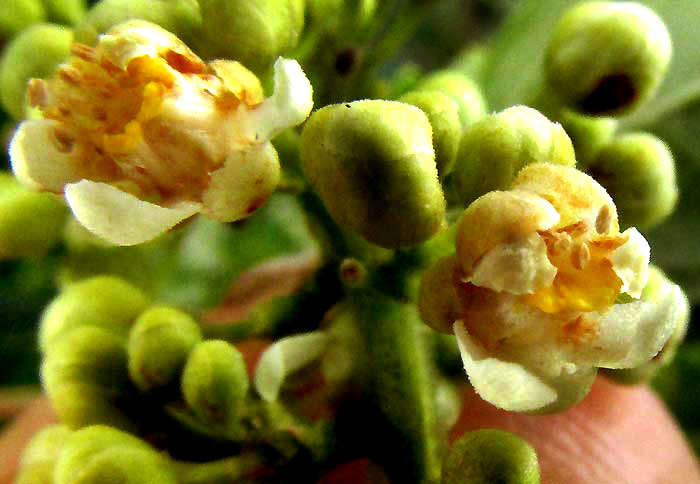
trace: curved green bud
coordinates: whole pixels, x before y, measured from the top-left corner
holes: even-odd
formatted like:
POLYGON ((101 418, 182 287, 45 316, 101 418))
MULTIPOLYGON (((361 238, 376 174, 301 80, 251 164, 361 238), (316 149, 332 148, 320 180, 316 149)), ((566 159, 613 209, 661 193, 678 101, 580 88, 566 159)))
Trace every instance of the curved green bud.
POLYGON ((552 122, 535 109, 525 106, 515 106, 491 115, 468 127, 461 140, 454 172, 455 185, 462 202, 467 205, 485 193, 495 190, 508 189, 520 170, 531 163, 544 162, 567 166, 574 166, 576 162, 574 151, 571 141, 560 124, 552 122))
POLYGON ((149 391, 159 387, 164 387, 177 380, 193 347, 202 340, 201 329, 191 316, 175 308, 164 306, 155 306, 143 312, 136 321, 130 332, 127 347, 129 375, 134 383, 143 391, 149 391))
POLYGON ((33 436, 31 440, 24 450, 20 463, 20 467, 14 484, 38 484, 53 483, 55 466, 64 444, 71 432, 66 426, 60 425, 53 425, 43 429, 33 436))
POLYGON ((669 147, 654 135, 647 133, 630 133, 619 136, 603 148, 596 159, 589 164, 586 171, 603 186, 614 200, 617 207, 621 226, 626 227, 634 226, 643 229, 647 229, 659 223, 672 213, 678 199, 678 189, 675 170, 675 164, 669 147))
POLYGON ((61 24, 74 25, 83 20, 87 12, 87 0, 41 0, 44 6, 50 20, 61 24))
POLYGON ((237 422, 249 387, 249 383, 244 360, 240 352, 228 342, 220 340, 209 340, 200 343, 192 350, 186 363, 182 377, 182 392, 187 404, 202 421, 217 426, 233 427, 237 422))
POLYGON ((365 28, 374 17, 377 9, 377 0, 307 0, 307 8, 315 24, 322 24, 326 31, 335 33, 339 39, 343 39, 347 32, 352 34, 351 30, 355 32, 360 31, 365 28))
POLYGON ((305 126, 302 136, 301 156, 303 170, 320 197, 331 216, 339 225, 349 227, 371 242, 383 247, 392 248, 416 245, 430 238, 442 228, 444 223, 445 203, 438 177, 432 144, 432 130, 428 119, 420 109, 403 103, 378 100, 365 100, 327 106, 312 114, 305 126))
POLYGON ((256 73, 261 74, 268 70, 278 57, 288 53, 297 45, 304 24, 304 0, 199 0, 202 20, 203 49, 209 57, 235 59, 256 73))
POLYGON ((102 328, 125 339, 134 320, 148 306, 148 299, 139 289, 118 278, 111 276, 97 276, 72 284, 51 302, 43 314, 39 331, 39 347, 44 352, 48 352, 52 344, 60 338, 64 332, 83 326, 93 326, 102 328))
POLYGON ((568 107, 582 113, 593 115, 618 114, 629 111, 654 95, 669 66, 672 48, 670 36, 662 20, 649 8, 638 3, 593 1, 580 4, 569 10, 561 19, 552 33, 546 53, 545 72, 548 83, 568 107))
POLYGON ((589 163, 596 158, 602 148, 611 141, 616 131, 618 123, 616 119, 608 117, 593 117, 581 115, 570 110, 564 109, 560 114, 560 121, 572 142, 576 156, 577 165, 580 169, 584 170, 589 163))
POLYGON ((10 39, 31 25, 45 20, 46 14, 41 0, 6 0, 0 3, 0 42, 10 39))
POLYGON ((440 332, 452 335, 454 322, 461 317, 461 306, 454 282, 460 264, 454 256, 447 256, 440 259, 422 274, 418 299, 418 306, 422 320, 430 327, 440 332))
POLYGON ((173 484, 177 482, 171 463, 165 455, 158 452, 143 441, 129 434, 104 425, 94 425, 74 432, 67 440, 56 464, 54 484, 101 484, 108 483, 131 484, 149 483, 158 484, 173 484))
POLYGON ((416 85, 416 90, 425 90, 442 92, 451 98, 457 103, 459 110, 459 116, 463 129, 470 125, 484 116, 487 112, 487 108, 485 99, 478 85, 471 79, 465 75, 455 70, 444 70, 435 72, 424 79, 416 85))
POLYGON ((84 20, 76 27, 75 36, 77 41, 90 45, 95 45, 99 34, 107 32, 111 27, 133 19, 142 19, 158 25, 172 33, 188 45, 195 45, 201 28, 201 18, 196 0, 101 0, 90 8, 84 20))
POLYGON ((439 177, 442 179, 453 170, 462 131, 459 114, 459 107, 450 97, 438 91, 413 91, 397 99, 401 102, 413 105, 421 109, 427 116, 432 128, 433 138, 433 145, 435 152, 436 163, 439 177))
POLYGON ((54 71, 56 66, 68 56, 73 39, 73 35, 70 29, 56 25, 48 24, 36 24, 24 30, 18 35, 6 46, 0 59, 0 100, 4 108, 17 120, 23 119, 25 115, 27 84, 31 78, 38 78, 47 77, 54 71))
POLYGON ((509 432, 493 429, 484 429, 465 434, 453 444, 444 462, 441 484, 490 484, 494 483, 511 484, 538 484, 540 480, 539 466, 535 450, 524 440, 509 432))
POLYGON ((0 173, 0 260, 10 259, 18 257, 42 256, 60 240, 68 211, 63 202, 51 194, 33 192, 24 187, 10 173, 0 173))

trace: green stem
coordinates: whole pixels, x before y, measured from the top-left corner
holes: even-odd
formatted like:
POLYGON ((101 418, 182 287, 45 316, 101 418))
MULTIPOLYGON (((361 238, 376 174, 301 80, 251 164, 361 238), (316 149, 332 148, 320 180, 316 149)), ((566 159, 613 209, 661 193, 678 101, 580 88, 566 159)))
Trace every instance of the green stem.
POLYGON ((266 463, 261 456, 255 453, 244 453, 240 455, 216 461, 204 463, 174 462, 174 465, 178 479, 178 484, 212 484, 241 483, 242 479, 261 469, 266 463))

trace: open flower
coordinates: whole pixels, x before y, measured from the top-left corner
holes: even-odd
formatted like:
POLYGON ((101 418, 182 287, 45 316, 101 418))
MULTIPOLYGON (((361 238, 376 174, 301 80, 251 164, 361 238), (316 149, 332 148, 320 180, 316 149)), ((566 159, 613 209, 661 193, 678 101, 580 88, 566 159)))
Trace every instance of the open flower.
POLYGON ((649 360, 659 351, 674 329, 672 314, 680 289, 671 285, 667 294, 652 302, 639 299, 648 277, 649 245, 634 227, 620 233, 615 205, 603 188, 590 177, 573 168, 538 162, 521 170, 510 191, 493 191, 481 197, 467 208, 459 222, 456 257, 441 261, 439 270, 448 276, 431 275, 434 287, 452 287, 454 299, 443 300, 441 309, 433 310, 433 319, 452 319, 465 369, 473 386, 483 398, 504 409, 516 411, 553 411, 572 405, 586 395, 598 368, 626 368, 638 366, 649 360), (631 302, 620 303, 623 292, 631 302))
POLYGON ((134 245, 151 239, 199 211, 219 221, 234 221, 250 215, 271 195, 279 180, 279 161, 269 139, 281 131, 304 121, 312 108, 311 85, 296 61, 279 58, 274 67, 274 94, 266 99, 258 78, 238 62, 218 60, 206 64, 175 36, 146 21, 128 21, 102 36, 95 48, 74 44, 71 59, 60 66, 53 80, 32 80, 29 85, 29 102, 42 111, 43 118, 22 122, 9 147, 13 170, 21 181, 39 190, 63 193, 76 218, 90 231, 116 244, 134 245))

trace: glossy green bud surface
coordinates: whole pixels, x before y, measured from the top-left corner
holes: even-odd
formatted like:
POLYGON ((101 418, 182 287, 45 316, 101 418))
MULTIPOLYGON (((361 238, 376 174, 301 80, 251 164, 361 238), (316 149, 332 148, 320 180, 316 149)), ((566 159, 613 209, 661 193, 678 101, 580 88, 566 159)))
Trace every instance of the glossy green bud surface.
POLYGON ((8 40, 32 24, 45 20, 46 15, 41 0, 4 0, 0 5, 0 40, 8 40))
POLYGON ((87 0, 42 0, 44 6, 46 10, 48 17, 51 21, 69 25, 74 25, 81 21, 85 16, 87 11, 87 0))
POLYGON ((418 83, 417 89, 423 91, 425 90, 442 92, 451 98, 457 103, 459 110, 459 116, 463 128, 467 127, 485 115, 487 111, 485 99, 476 83, 468 77, 454 70, 445 70, 443 71, 437 71, 418 83))
POLYGON ((565 166, 574 166, 576 162, 574 151, 571 141, 561 125, 550 121, 535 109, 524 106, 515 106, 489 116, 470 126, 465 132, 460 143, 454 174, 456 187, 463 203, 468 204, 487 192, 508 189, 520 170, 531 163, 545 162, 565 166))
POLYGON ((654 94, 669 66, 672 48, 669 34, 662 20, 649 8, 638 3, 593 1, 576 5, 563 16, 552 33, 546 53, 545 70, 547 81, 567 106, 582 113, 594 115, 617 114, 628 111, 649 98, 654 94))
POLYGON ((432 144, 432 130, 428 119, 420 109, 403 103, 378 100, 365 100, 351 103, 327 106, 312 114, 303 131, 301 154, 304 173, 320 196, 328 212, 339 225, 349 227, 371 242, 384 247, 392 248, 415 245, 428 239, 444 225, 445 203, 438 177, 432 144))

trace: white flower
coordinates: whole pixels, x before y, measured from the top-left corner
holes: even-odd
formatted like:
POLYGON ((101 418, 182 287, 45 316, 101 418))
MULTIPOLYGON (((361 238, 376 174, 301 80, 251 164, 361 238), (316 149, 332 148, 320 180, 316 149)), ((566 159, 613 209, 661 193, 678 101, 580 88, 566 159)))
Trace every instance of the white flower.
POLYGON ((59 67, 56 76, 49 81, 31 80, 28 90, 32 105, 41 109, 44 118, 22 122, 9 147, 13 170, 19 179, 33 188, 63 194, 79 222, 96 234, 118 245, 134 245, 151 239, 199 211, 219 221, 235 221, 250 215, 271 195, 279 180, 279 163, 270 139, 281 131, 304 121, 312 109, 311 85, 296 61, 279 58, 274 67, 274 93, 266 99, 256 76, 237 62, 218 60, 205 64, 175 36, 145 21, 128 21, 102 36, 95 48, 74 44, 72 59, 59 67))

